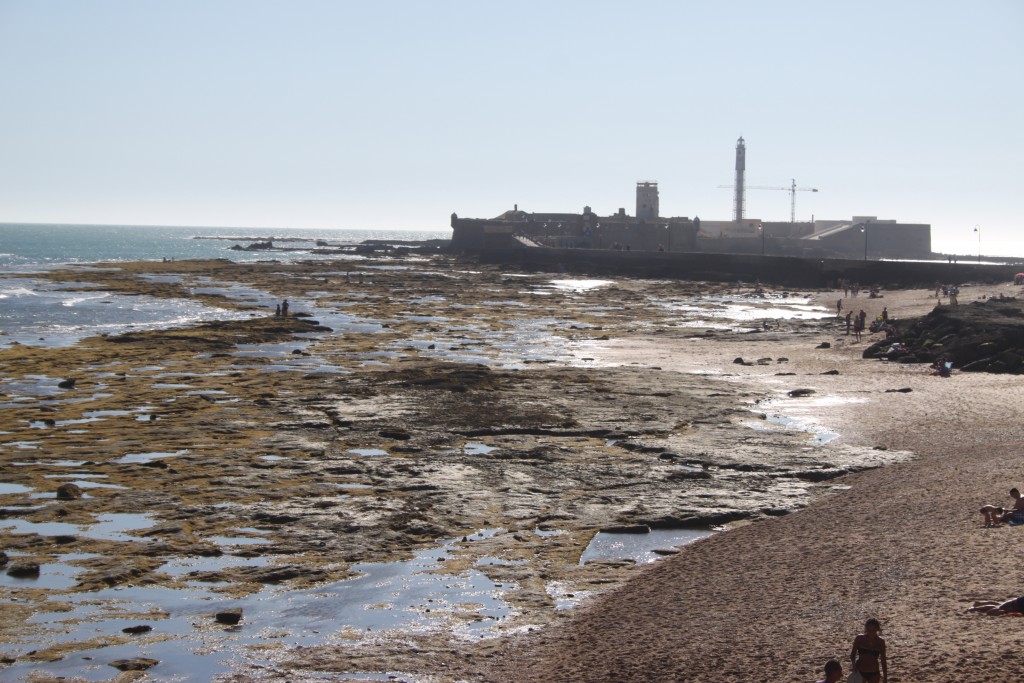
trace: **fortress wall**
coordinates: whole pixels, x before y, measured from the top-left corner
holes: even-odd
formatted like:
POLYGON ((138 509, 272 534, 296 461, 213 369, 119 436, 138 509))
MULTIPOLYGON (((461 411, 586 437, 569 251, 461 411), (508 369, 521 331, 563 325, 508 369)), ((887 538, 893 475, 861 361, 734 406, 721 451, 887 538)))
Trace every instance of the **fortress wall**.
POLYGON ((762 282, 768 284, 799 287, 832 287, 839 278, 846 278, 866 286, 931 286, 936 282, 948 283, 1012 281, 1014 274, 1024 269, 1021 265, 882 261, 726 254, 603 250, 596 249, 523 248, 517 249, 486 250, 480 258, 489 263, 506 263, 530 270, 607 276, 620 275, 653 278, 673 278, 691 280, 762 282))

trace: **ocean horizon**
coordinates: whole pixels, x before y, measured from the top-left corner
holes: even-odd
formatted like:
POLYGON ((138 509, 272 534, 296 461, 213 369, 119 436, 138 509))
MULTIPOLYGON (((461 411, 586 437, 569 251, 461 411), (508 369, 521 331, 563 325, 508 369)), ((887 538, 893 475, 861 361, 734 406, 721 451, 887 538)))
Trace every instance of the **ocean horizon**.
MULTIPOLYGON (((189 299, 158 299, 62 285, 31 275, 62 267, 88 268, 91 263, 203 259, 225 259, 235 262, 322 260, 326 262, 354 263, 364 258, 353 253, 314 254, 318 239, 338 248, 371 240, 413 241, 450 238, 450 232, 391 230, 315 230, 296 228, 203 228, 187 226, 134 226, 0 223, 0 349, 15 343, 55 347, 67 346, 96 333, 119 333, 129 329, 167 328, 209 321, 250 317, 236 310, 208 306, 189 299), (290 251, 238 251, 230 247, 273 238, 290 251)), ((249 298, 270 300, 270 295, 247 293, 249 298)))
POLYGON ((329 255, 312 253, 318 239, 339 246, 357 244, 366 240, 416 241, 434 239, 451 239, 451 230, 429 231, 393 229, 333 229, 119 225, 8 223, 0 223, 0 271, 14 269, 49 268, 55 265, 107 261, 226 258, 238 262, 262 260, 285 260, 333 257, 329 255), (232 246, 270 238, 288 242, 287 246, 297 251, 279 252, 248 252, 232 250, 232 246))

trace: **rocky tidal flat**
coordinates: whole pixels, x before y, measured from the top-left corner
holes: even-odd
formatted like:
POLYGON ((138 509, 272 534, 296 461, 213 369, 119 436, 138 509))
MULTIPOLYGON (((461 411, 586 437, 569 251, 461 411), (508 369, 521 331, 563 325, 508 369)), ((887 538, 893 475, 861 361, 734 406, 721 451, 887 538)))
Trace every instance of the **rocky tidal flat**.
MULTIPOLYGON (((644 334, 679 347, 781 339, 815 345, 835 324, 802 293, 678 281, 578 280, 551 274, 510 273, 444 256, 344 263, 138 262, 33 274, 72 287, 121 295, 192 299, 243 318, 170 329, 141 329, 89 337, 72 346, 9 344, 0 351, 0 547, 2 555, 0 654, 9 674, 108 677, 125 661, 155 677, 241 670, 259 679, 259 665, 306 647, 378 647, 386 660, 345 659, 352 671, 405 671, 416 650, 380 644, 378 633, 420 638, 436 649, 458 638, 485 639, 558 621, 579 600, 620 585, 637 571, 634 555, 580 559, 599 532, 643 537, 648 531, 709 530, 795 511, 840 475, 900 460, 906 454, 829 441, 785 412, 801 398, 725 370, 709 373, 669 371, 645 361, 607 360, 601 349, 644 334), (410 596, 367 599, 359 614, 331 608, 332 599, 379 566, 442 581, 410 596), (260 601, 291 606, 293 612, 260 610, 260 601), (274 303, 289 299, 290 316, 274 316, 274 303), (365 611, 404 616, 358 621, 365 611), (171 661, 202 649, 190 665, 171 661), (230 663, 244 644, 250 653, 230 663)), ((763 355, 737 363, 791 376, 801 371, 784 357, 763 355)), ((640 551, 674 553, 671 546, 640 551)))

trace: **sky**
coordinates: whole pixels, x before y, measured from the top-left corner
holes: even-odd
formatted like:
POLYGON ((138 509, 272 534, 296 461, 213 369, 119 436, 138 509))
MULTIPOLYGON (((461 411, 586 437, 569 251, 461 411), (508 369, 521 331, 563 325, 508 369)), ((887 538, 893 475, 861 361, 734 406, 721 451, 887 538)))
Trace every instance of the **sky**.
MULTIPOLYGON (((856 214, 931 225, 934 251, 1024 256, 1024 136, 1024 1, 866 0, 856 3, 786 0, 659 1, 313 0, 0 0, 0 222, 445 230, 453 211, 464 217, 493 217, 517 204, 525 212, 635 212, 635 182, 659 182, 661 215, 731 219, 736 139, 747 141, 747 185, 818 188, 796 194, 797 219, 848 219, 856 214)), ((749 189, 745 215, 768 221, 789 220, 790 192, 749 189)))

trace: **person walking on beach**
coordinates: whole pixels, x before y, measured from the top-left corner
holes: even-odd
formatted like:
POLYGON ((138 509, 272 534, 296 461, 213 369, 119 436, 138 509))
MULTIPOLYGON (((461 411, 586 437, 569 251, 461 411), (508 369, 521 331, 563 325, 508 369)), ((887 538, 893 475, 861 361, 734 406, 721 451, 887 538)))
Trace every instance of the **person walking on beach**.
POLYGON ((853 641, 851 652, 851 661, 853 665, 853 670, 860 673, 865 683, 887 683, 888 679, 887 668, 887 657, 885 641, 880 637, 881 627, 880 622, 876 619, 872 618, 867 620, 865 624, 864 633, 858 634, 853 641))
POLYGON ((841 318, 842 316, 842 299, 838 299, 837 302, 836 306, 837 314, 837 318, 841 318))
POLYGON ((852 318, 852 309, 847 312, 845 319, 846 325, 846 335, 849 336, 851 332, 852 318))

